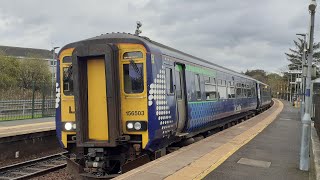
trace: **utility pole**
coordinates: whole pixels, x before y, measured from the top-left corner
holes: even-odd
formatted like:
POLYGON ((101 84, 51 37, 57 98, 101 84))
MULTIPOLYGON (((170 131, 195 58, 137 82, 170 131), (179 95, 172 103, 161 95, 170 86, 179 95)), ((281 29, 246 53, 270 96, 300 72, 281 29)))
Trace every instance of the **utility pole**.
POLYGON ((310 157, 309 151, 311 135, 311 118, 310 114, 311 100, 310 94, 311 80, 311 76, 313 56, 313 44, 314 28, 315 10, 317 5, 315 0, 311 0, 311 1, 308 7, 309 11, 311 15, 309 40, 308 59, 308 68, 306 81, 305 102, 305 112, 302 121, 302 135, 301 139, 300 158, 300 167, 299 165, 300 170, 308 171, 309 169, 310 157))
POLYGON ((303 118, 305 109, 304 105, 305 103, 305 81, 306 75, 305 71, 306 61, 307 44, 306 40, 307 34, 303 33, 299 33, 301 34, 295 34, 303 37, 303 49, 301 63, 301 72, 302 70, 301 77, 301 87, 300 85, 301 95, 302 95, 300 99, 300 109, 301 119, 303 118))
POLYGON ((54 86, 55 87, 54 75, 56 71, 55 66, 56 68, 56 63, 55 58, 56 60, 55 50, 59 48, 60 47, 53 47, 52 52, 52 82, 51 86, 52 84, 51 91, 51 98, 52 98, 56 99, 53 97, 54 86))

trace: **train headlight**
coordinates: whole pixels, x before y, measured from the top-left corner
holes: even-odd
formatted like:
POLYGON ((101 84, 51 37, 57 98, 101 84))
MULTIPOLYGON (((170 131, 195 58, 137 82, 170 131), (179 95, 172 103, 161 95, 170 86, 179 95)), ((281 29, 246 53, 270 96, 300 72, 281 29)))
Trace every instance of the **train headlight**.
POLYGON ((140 130, 141 128, 142 127, 140 122, 136 122, 134 125, 134 129, 136 130, 140 130))
POLYGON ((145 121, 127 121, 126 124, 127 131, 146 131, 147 129, 147 122, 145 121))
POLYGON ((129 129, 133 129, 133 123, 129 122, 131 123, 127 123, 127 128, 129 129))
POLYGON ((66 123, 65 124, 64 126, 66 131, 67 129, 68 131, 72 129, 72 123, 68 123, 70 122, 66 123))
POLYGON ((76 123, 74 122, 66 122, 61 125, 63 125, 63 129, 66 131, 75 131, 76 129, 76 123))

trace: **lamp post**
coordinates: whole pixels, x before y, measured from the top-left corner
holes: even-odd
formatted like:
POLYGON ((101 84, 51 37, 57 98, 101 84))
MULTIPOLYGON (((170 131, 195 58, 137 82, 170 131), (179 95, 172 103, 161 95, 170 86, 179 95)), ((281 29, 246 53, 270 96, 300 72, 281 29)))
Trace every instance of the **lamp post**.
POLYGON ((317 5, 315 0, 311 0, 311 1, 308 7, 309 11, 311 15, 309 40, 308 59, 308 68, 306 81, 305 100, 305 112, 302 121, 302 135, 301 139, 300 158, 300 167, 299 165, 300 170, 308 171, 309 169, 309 163, 310 159, 309 155, 309 151, 311 131, 311 118, 310 114, 311 100, 310 94, 311 80, 311 75, 313 55, 313 42, 314 28, 315 10, 317 5))
POLYGON ((306 64, 306 54, 307 50, 306 45, 307 44, 306 40, 306 36, 307 34, 300 33, 295 35, 302 36, 304 41, 303 42, 303 49, 301 62, 302 68, 301 66, 302 73, 300 79, 301 77, 301 92, 300 94, 302 95, 300 99, 300 110, 301 120, 303 119, 305 107, 304 108, 305 101, 304 103, 305 97, 305 77, 304 68, 306 64))
POLYGON ((54 80, 55 68, 54 67, 56 66, 55 59, 55 50, 59 48, 60 47, 53 47, 52 52, 52 86, 51 93, 51 97, 53 97, 54 84, 54 80))

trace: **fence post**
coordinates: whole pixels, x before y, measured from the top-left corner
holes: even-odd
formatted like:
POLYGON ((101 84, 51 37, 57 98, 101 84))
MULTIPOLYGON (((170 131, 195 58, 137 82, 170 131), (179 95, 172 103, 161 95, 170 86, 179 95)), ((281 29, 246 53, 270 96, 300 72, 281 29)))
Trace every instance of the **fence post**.
POLYGON ((35 83, 33 79, 32 84, 32 120, 34 117, 34 105, 35 101, 34 103, 35 99, 35 83))
POLYGON ((42 117, 44 117, 44 111, 45 107, 44 109, 45 101, 45 87, 43 82, 42 87, 42 117))

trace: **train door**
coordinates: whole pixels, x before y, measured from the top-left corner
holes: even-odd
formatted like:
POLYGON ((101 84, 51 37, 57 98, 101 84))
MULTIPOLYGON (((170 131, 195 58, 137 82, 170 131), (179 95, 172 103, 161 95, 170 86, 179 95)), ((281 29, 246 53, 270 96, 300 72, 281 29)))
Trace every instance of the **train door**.
POLYGON ((175 88, 176 94, 177 112, 177 133, 178 133, 182 132, 186 121, 186 108, 185 89, 185 79, 184 66, 181 64, 175 64, 175 88))
POLYGON ((258 109, 261 108, 262 104, 261 93, 260 84, 258 83, 256 83, 257 88, 257 92, 258 104, 258 109))

